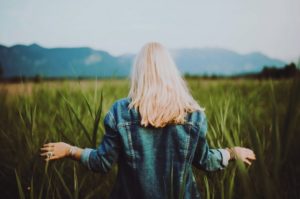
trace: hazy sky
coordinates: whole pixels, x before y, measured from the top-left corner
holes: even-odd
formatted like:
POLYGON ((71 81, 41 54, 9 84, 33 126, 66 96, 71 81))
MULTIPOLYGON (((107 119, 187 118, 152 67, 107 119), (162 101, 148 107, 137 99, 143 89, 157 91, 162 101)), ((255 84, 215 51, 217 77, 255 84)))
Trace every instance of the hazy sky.
POLYGON ((9 46, 19 43, 24 44, 37 43, 46 47, 60 47, 87 46, 108 51, 115 55, 126 53, 136 53, 145 42, 152 41, 159 41, 170 49, 197 47, 220 47, 230 49, 242 53, 260 51, 272 57, 283 59, 288 61, 300 57, 300 0, 197 0, 193 1, 165 0, 119 0, 50 0, 0 0, 0 43, 9 46))

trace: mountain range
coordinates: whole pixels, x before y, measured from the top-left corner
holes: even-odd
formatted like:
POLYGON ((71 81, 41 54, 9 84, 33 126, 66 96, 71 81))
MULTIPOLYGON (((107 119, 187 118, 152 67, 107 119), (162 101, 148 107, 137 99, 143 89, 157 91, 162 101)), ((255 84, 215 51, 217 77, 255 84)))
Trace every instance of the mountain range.
MULTIPOLYGON (((0 66, 3 72, 2 76, 6 78, 19 76, 32 77, 38 75, 45 77, 122 77, 129 75, 131 66, 135 55, 131 54, 119 56, 114 56, 105 51, 97 50, 85 47, 81 48, 45 48, 36 44, 30 45, 16 45, 9 47, 0 44, 0 66)), ((283 67, 286 63, 278 59, 271 58, 259 52, 244 54, 240 54, 230 50, 218 48, 197 48, 193 49, 184 49, 170 50, 179 69, 183 73, 187 73, 193 75, 207 74, 230 75, 257 72, 261 71, 264 66, 268 66, 283 67)))

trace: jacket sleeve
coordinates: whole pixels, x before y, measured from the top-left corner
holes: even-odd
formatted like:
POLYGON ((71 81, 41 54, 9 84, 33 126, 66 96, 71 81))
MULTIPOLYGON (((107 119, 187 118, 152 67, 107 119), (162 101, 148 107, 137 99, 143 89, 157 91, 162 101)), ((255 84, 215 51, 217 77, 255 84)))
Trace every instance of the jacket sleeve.
POLYGON ((196 167, 206 171, 214 171, 223 169, 228 165, 228 161, 230 157, 230 155, 228 151, 224 149, 210 149, 206 139, 207 127, 207 120, 205 115, 203 112, 202 122, 201 120, 200 127, 200 135, 198 140, 196 149, 193 160, 193 165, 196 167))
POLYGON ((81 161, 88 169, 93 171, 96 172, 107 173, 110 169, 112 167, 113 163, 117 161, 119 153, 120 145, 120 137, 117 131, 116 124, 113 114, 110 112, 108 112, 104 120, 105 133, 102 141, 100 145, 99 145, 97 149, 85 148, 82 153, 81 156, 81 161))

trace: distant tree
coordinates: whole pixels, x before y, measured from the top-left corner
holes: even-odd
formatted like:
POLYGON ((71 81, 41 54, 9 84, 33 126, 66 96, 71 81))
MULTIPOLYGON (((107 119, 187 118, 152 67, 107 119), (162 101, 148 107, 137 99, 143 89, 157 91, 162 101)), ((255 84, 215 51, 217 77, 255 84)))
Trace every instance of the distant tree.
POLYGON ((300 70, 300 57, 299 57, 297 66, 297 70, 300 70))
POLYGON ((4 73, 4 69, 1 62, 0 63, 0 77, 1 79, 4 73))
POLYGON ((274 67, 275 66, 269 67, 265 66, 262 71, 260 75, 263 78, 289 78, 295 76, 299 71, 294 63, 289 63, 291 64, 286 65, 282 68, 278 68, 274 67))
POLYGON ((42 75, 38 74, 35 76, 34 76, 33 80, 35 83, 39 83, 42 82, 43 78, 42 75))
POLYGON ((289 77, 294 76, 297 72, 297 68, 295 64, 294 63, 290 63, 288 66, 287 64, 283 70, 283 74, 284 72, 285 76, 289 77))

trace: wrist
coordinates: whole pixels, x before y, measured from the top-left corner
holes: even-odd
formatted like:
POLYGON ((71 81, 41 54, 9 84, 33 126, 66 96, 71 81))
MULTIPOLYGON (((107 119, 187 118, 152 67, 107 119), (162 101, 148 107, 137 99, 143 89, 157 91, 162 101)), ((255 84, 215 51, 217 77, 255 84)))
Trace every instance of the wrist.
POLYGON ((70 155, 70 151, 71 145, 66 143, 65 150, 65 157, 69 157, 70 155))
POLYGON ((72 146, 70 145, 68 152, 68 157, 74 158, 76 154, 78 148, 76 146, 72 146))
POLYGON ((230 156, 230 160, 236 160, 236 156, 235 152, 233 148, 227 148, 225 149, 229 152, 230 156))

